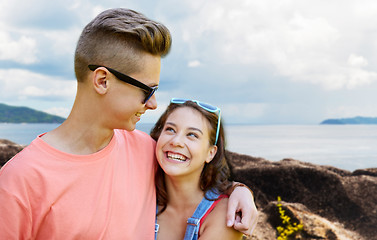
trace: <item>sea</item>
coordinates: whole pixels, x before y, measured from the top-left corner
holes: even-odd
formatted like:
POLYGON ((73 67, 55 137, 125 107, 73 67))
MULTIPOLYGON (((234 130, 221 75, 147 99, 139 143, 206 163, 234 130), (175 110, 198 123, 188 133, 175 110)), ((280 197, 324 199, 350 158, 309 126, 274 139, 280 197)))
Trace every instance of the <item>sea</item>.
MULTIPOLYGON (((291 158, 302 161, 322 165, 327 165, 351 171, 358 169, 371 168, 377 168, 377 125, 234 125, 230 124, 225 126, 227 143, 227 150, 256 157, 261 157, 273 161, 279 161, 285 158, 291 158)), ((7 139, 16 143, 24 145, 28 145, 38 135, 56 128, 59 124, 22 124, 0 123, 0 139, 7 139)), ((141 123, 137 125, 137 129, 148 133, 154 124, 141 123)))

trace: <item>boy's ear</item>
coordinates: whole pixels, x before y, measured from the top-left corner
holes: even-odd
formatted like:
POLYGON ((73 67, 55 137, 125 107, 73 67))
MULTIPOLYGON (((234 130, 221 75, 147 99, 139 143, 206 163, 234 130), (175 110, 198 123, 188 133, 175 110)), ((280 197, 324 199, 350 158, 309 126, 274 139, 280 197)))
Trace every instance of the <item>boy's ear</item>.
POLYGON ((97 93, 102 95, 107 93, 108 89, 108 78, 109 74, 106 70, 101 68, 97 68, 93 73, 92 81, 93 85, 94 88, 97 93))

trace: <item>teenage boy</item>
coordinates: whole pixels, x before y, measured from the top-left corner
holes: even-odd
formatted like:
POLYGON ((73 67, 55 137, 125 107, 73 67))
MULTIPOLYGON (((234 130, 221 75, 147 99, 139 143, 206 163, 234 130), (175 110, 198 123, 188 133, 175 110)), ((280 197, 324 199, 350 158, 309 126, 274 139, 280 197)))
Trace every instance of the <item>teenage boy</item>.
MULTIPOLYGON (((142 14, 126 9, 111 9, 101 13, 85 27, 79 39, 75 54, 75 72, 78 83, 76 98, 71 112, 66 121, 54 130, 39 136, 27 147, 6 164, 0 171, 0 239, 154 239, 154 230, 156 200, 154 179, 155 165, 155 143, 149 135, 135 129, 135 125, 146 111, 156 109, 157 103, 154 95, 159 83, 161 58, 168 53, 171 45, 171 36, 168 29, 163 25, 147 18, 142 14)), ((236 212, 242 208, 243 218, 241 222, 237 221, 233 227, 248 234, 256 225, 256 209, 251 195, 246 188, 238 188, 232 194, 228 217, 231 226, 236 212)))

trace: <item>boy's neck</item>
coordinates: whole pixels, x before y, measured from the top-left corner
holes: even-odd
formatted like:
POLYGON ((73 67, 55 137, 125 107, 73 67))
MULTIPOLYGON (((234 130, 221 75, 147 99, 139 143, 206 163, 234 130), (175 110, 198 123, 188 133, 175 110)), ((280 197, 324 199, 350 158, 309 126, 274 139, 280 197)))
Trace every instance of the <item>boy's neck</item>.
POLYGON ((49 132, 42 136, 42 139, 47 143, 53 147, 61 151, 72 154, 81 155, 85 155, 94 153, 99 151, 104 148, 108 145, 112 138, 114 133, 113 129, 107 129, 103 128, 92 119, 91 120, 87 119, 83 116, 77 116, 73 113, 71 113, 67 120, 55 129, 49 132))

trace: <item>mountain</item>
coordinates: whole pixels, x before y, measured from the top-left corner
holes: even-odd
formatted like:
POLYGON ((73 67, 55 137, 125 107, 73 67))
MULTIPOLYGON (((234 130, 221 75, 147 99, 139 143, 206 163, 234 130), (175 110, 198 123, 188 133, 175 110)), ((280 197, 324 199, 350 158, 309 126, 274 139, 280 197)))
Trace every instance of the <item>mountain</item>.
POLYGON ((11 106, 0 103, 0 123, 56 123, 61 123, 66 119, 61 117, 54 115, 49 114, 44 112, 35 110, 27 107, 19 107, 11 106))
POLYGON ((364 117, 356 116, 358 117, 350 118, 332 119, 327 119, 321 122, 320 124, 377 124, 377 117, 364 117))

